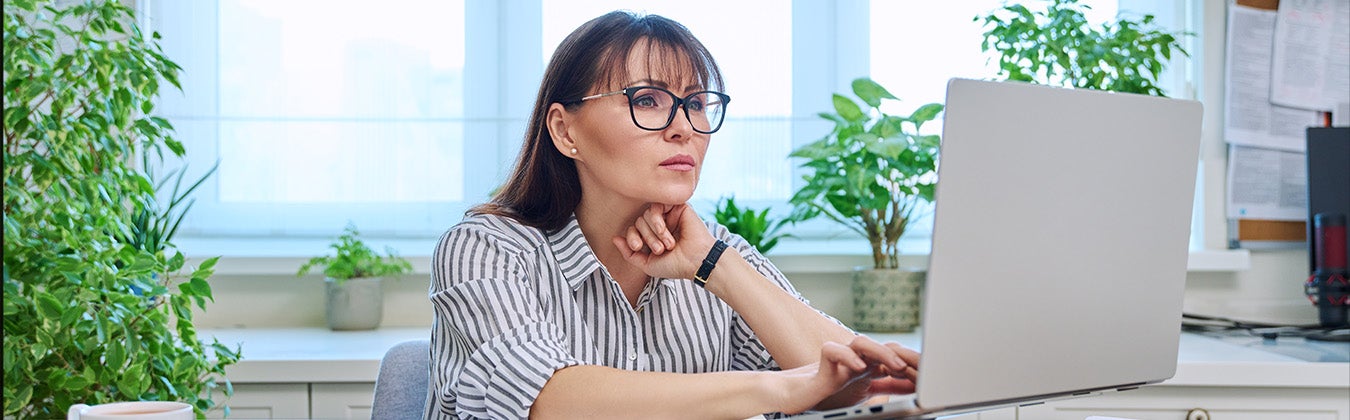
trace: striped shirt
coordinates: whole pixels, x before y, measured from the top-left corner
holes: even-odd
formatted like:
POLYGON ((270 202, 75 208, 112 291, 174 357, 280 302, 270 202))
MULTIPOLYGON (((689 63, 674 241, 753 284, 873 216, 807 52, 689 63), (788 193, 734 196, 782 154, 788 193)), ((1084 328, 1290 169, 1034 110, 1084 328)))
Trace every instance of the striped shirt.
MULTIPOLYGON (((647 284, 633 307, 592 252, 574 217, 565 228, 551 234, 493 214, 470 216, 443 235, 434 253, 429 295, 435 315, 431 341, 433 362, 426 418, 525 418, 541 389, 557 369, 578 364, 599 365, 628 370, 691 373, 737 370, 777 370, 776 363, 743 319, 719 298, 688 280, 657 278, 647 284)), ((714 237, 725 241, 760 273, 796 297, 802 299, 780 272, 746 241, 720 225, 708 223, 714 237)))

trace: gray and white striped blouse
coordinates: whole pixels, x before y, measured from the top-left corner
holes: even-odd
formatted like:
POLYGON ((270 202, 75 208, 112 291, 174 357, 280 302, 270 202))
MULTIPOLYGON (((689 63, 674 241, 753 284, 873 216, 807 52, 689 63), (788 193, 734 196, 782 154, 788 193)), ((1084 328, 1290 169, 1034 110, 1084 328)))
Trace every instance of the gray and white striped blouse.
MULTIPOLYGON (((684 279, 655 279, 644 288, 635 307, 629 305, 622 292, 586 242, 575 219, 552 235, 504 217, 474 214, 444 233, 434 253, 429 296, 434 308, 431 384, 426 411, 427 419, 462 418, 524 418, 545 383, 557 369, 582 363, 630 370, 690 373, 736 370, 776 370, 777 364, 740 316, 713 294, 684 279)), ((762 255, 741 238, 720 225, 708 223, 713 236, 729 243, 761 274, 802 300, 783 275, 762 255)))

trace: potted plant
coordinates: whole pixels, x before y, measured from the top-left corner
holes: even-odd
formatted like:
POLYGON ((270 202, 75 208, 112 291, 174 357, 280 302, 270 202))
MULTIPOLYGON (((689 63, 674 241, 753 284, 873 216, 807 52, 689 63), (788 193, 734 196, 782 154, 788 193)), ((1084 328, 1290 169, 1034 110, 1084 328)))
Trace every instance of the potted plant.
POLYGON ((1088 25, 1084 11, 1090 7, 1075 0, 1054 0, 1044 10, 1034 12, 1019 4, 1010 4, 974 19, 988 26, 981 47, 986 52, 993 50, 999 53, 999 76, 1009 80, 1090 89, 1163 96, 1164 92, 1157 84, 1158 78, 1175 50, 1188 57, 1176 35, 1161 30, 1154 24, 1154 15, 1144 15, 1141 20, 1119 19, 1094 27, 1088 25))
POLYGON ((137 222, 140 215, 180 214, 188 209, 159 205, 151 176, 134 164, 139 156, 162 156, 165 148, 178 158, 185 153, 167 121, 151 115, 161 82, 176 85, 178 66, 163 56, 154 38, 141 35, 127 6, 121 1, 47 2, 17 0, 4 3, 4 345, 4 418, 62 418, 73 403, 95 404, 132 400, 175 400, 192 404, 200 417, 217 405, 211 393, 223 385, 226 396, 232 394, 228 381, 222 381, 225 367, 238 361, 240 352, 214 341, 205 344, 193 325, 193 305, 203 310, 212 293, 208 282, 217 259, 209 258, 195 268, 187 267, 184 255, 171 247, 172 231, 137 222))
POLYGON ((734 196, 720 197, 716 204, 714 215, 716 221, 727 228, 730 232, 739 235, 762 254, 766 254, 783 238, 793 236, 781 231, 786 226, 813 216, 796 211, 785 218, 777 219, 769 215, 770 209, 757 210, 747 207, 741 207, 736 204, 734 196))
POLYGON ((373 251, 363 242, 355 225, 349 223, 341 235, 329 246, 335 251, 335 255, 314 257, 300 267, 296 276, 304 276, 316 267, 322 267, 322 272, 325 276, 326 300, 326 319, 331 330, 367 330, 379 327, 383 312, 382 279, 386 277, 394 277, 411 272, 412 266, 408 261, 397 256, 392 249, 386 249, 386 256, 382 256, 373 251))
POLYGON ((918 325, 919 289, 925 275, 920 271, 900 268, 898 243, 921 204, 932 201, 935 187, 939 135, 920 135, 921 125, 934 119, 944 109, 941 104, 931 103, 919 107, 908 116, 888 115, 880 109, 883 100, 897 100, 895 96, 867 77, 852 81, 853 92, 867 107, 866 111, 854 100, 838 94, 833 95, 834 112, 819 115, 835 123, 831 134, 794 150, 789 156, 806 160, 801 166, 812 171, 790 201, 800 209, 819 213, 843 225, 870 241, 873 267, 859 267, 854 274, 854 327, 861 330, 878 331, 909 331, 918 325))

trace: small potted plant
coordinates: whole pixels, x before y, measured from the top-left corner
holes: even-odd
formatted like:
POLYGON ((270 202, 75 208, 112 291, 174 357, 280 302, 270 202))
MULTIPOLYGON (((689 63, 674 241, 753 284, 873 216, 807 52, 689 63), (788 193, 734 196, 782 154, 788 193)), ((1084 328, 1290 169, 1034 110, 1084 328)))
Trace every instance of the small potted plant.
POLYGON ((304 276, 316 267, 322 267, 322 272, 325 276, 327 322, 331 330, 367 330, 379 327, 383 311, 382 278, 395 277, 411 272, 412 268, 409 262, 397 256, 392 249, 386 249, 386 256, 381 256, 369 248, 361 239, 355 225, 349 223, 342 234, 330 246, 337 255, 314 257, 300 267, 296 276, 304 276))
POLYGON ((809 217, 813 215, 796 212, 778 220, 769 215, 770 209, 756 210, 752 208, 738 206, 733 195, 719 198, 715 208, 714 217, 717 222, 726 227, 732 233, 739 235, 762 254, 766 254, 783 238, 793 236, 781 230, 786 226, 809 217))
POLYGON ((883 99, 898 99, 869 77, 852 81, 853 92, 868 107, 866 111, 854 100, 838 94, 833 95, 834 112, 819 115, 836 123, 830 134, 793 151, 789 156, 806 160, 801 166, 812 171, 790 201, 800 210, 818 212, 868 239, 874 265, 856 268, 853 281, 854 311, 853 326, 859 330, 900 332, 909 331, 918 325, 919 291, 924 279, 923 271, 899 267, 898 243, 921 205, 932 201, 936 182, 936 166, 940 135, 919 135, 921 125, 934 119, 944 109, 942 104, 932 103, 920 106, 909 116, 889 115, 879 110, 883 99))

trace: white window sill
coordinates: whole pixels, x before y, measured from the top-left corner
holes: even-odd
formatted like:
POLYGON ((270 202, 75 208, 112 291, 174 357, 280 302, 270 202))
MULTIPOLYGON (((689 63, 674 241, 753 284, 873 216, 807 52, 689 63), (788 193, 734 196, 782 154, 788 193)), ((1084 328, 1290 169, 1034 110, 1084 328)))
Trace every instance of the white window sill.
MULTIPOLYGON (((294 239, 248 240, 233 238, 212 239, 182 239, 176 241, 180 250, 188 257, 188 264, 193 267, 209 256, 216 255, 222 256, 216 267, 216 275, 294 275, 301 264, 314 256, 329 255, 330 251, 327 247, 330 239, 294 239)), ((768 256, 780 270, 786 273, 846 273, 857 267, 871 265, 870 249, 866 241, 853 239, 837 240, 798 240, 781 242, 768 256)), ((1200 250, 1189 253, 1188 272, 1222 272, 1245 271, 1251 268, 1250 253, 1246 250, 1200 250)), ((418 238, 390 240, 367 240, 371 247, 383 254, 386 246, 391 247, 412 263, 415 274, 429 274, 431 255, 437 238, 418 238)), ((902 243, 902 250, 914 249, 909 253, 902 252, 901 266, 926 268, 928 249, 923 245, 906 246, 902 243)))

